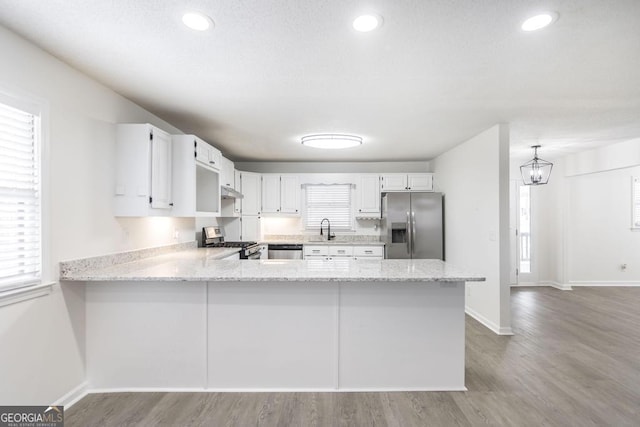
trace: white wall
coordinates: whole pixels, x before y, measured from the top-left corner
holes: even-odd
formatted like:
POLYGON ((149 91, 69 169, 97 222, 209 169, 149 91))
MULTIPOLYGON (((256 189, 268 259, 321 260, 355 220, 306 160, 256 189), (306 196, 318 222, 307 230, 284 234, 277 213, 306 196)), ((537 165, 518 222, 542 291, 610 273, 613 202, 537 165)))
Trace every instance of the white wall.
POLYGON ((533 231, 533 237, 540 259, 536 267, 540 283, 550 283, 564 287, 580 285, 639 285, 640 279, 640 232, 631 230, 631 176, 640 176, 640 138, 571 155, 559 159, 553 159, 554 167, 549 184, 532 189, 534 194, 532 219, 537 226, 533 231), (627 264, 627 270, 620 269, 621 264, 627 264))
POLYGON ((448 262, 487 277, 485 282, 467 285, 466 311, 498 333, 511 333, 509 291, 509 168, 508 149, 509 145, 508 126, 497 125, 444 153, 433 161, 436 186, 436 190, 444 193, 445 207, 445 257, 448 262))
MULTIPOLYGON (((48 139, 50 155, 50 174, 43 179, 50 189, 49 213, 43 218, 50 228, 50 262, 44 266, 48 279, 57 281, 59 261, 177 242, 173 238, 174 228, 180 232, 180 241, 194 240, 194 219, 144 218, 117 219, 113 217, 111 205, 113 193, 114 171, 115 124, 119 122, 149 122, 172 133, 182 133, 141 108, 68 66, 0 26, 0 51, 4 60, 0 69, 0 91, 17 94, 26 93, 47 103, 49 107, 48 139)), ((50 404, 84 381, 84 285, 55 285, 51 295, 0 308, 0 403, 5 404, 50 404)))

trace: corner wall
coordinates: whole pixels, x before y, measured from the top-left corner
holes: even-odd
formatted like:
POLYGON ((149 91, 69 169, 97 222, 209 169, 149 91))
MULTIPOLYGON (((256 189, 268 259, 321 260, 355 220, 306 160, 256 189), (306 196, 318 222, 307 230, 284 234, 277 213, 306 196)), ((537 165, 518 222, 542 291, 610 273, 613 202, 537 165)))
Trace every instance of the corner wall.
POLYGON ((445 253, 446 261, 475 273, 481 274, 486 277, 486 282, 467 284, 466 311, 495 332, 501 334, 511 334, 509 290, 509 137, 508 126, 500 124, 487 130, 441 155, 433 161, 436 191, 444 192, 445 214, 445 253))
MULTIPOLYGON (((181 234, 180 241, 194 240, 193 219, 151 218, 114 218, 112 209, 115 147, 115 124, 121 122, 148 122, 173 133, 181 132, 138 106, 72 68, 6 29, 0 26, 0 52, 5 60, 0 68, 0 91, 13 95, 25 94, 48 104, 49 118, 46 133, 50 153, 49 174, 42 179, 49 188, 49 203, 43 219, 50 231, 50 243, 46 249, 49 260, 44 266, 45 278, 52 282, 58 281, 58 261, 173 243, 173 232, 176 228, 181 234)), ((0 308, 0 404, 7 405, 49 405, 84 383, 84 284, 56 284, 51 294, 0 308)))

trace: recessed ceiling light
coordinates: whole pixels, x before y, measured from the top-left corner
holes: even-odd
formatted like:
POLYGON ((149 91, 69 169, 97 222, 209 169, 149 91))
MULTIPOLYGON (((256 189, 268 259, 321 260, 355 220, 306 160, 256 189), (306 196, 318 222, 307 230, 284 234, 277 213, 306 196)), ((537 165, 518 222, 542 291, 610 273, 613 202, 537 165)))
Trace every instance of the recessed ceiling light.
POLYGON ((337 134, 314 134, 301 137, 301 143, 306 146, 324 149, 341 149, 353 147, 361 145, 363 141, 361 137, 353 135, 337 134))
POLYGON ((379 27, 382 23, 382 19, 379 15, 367 14, 366 15, 362 15, 356 18, 353 22, 353 28, 360 32, 368 32, 373 30, 379 27))
POLYGON ((557 18, 557 14, 554 12, 546 12, 529 18, 523 22, 521 27, 523 31, 533 31, 541 29, 549 25, 554 22, 557 18))
POLYGON ((212 19, 206 15, 196 12, 188 12, 183 15, 182 20, 185 25, 190 28, 194 30, 200 31, 204 31, 214 24, 213 23, 212 19))

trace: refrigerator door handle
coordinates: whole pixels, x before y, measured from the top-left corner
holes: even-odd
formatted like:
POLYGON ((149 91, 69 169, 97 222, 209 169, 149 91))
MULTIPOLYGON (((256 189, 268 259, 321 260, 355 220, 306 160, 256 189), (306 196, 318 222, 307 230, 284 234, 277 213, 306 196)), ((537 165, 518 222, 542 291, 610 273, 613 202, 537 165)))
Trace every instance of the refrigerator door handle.
POLYGON ((415 213, 413 210, 411 213, 411 251, 412 257, 413 259, 413 255, 415 252, 415 240, 416 224, 415 213))
POLYGON ((406 242, 407 244, 407 251, 409 255, 412 253, 412 248, 413 244, 411 224, 410 216, 410 212, 408 211, 406 212, 407 218, 406 228, 407 238, 406 242))

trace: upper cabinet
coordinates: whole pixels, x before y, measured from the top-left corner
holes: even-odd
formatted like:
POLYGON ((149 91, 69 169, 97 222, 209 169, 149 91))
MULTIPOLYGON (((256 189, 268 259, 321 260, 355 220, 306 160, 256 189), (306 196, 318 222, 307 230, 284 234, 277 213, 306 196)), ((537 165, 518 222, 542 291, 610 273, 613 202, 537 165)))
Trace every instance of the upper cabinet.
MULTIPOLYGON (((175 173, 173 179, 174 208, 172 214, 174 216, 194 217, 199 216, 218 216, 220 212, 220 178, 218 169, 213 167, 214 163, 202 159, 215 159, 214 152, 220 152, 198 137, 193 135, 173 135, 173 160, 175 173)), ((219 158, 216 164, 220 164, 219 158)))
POLYGON ((262 174, 262 213, 275 213, 300 214, 300 184, 299 175, 262 174))
POLYGON ((172 215, 173 202, 172 197, 172 140, 170 135, 160 129, 149 124, 118 124, 116 132, 116 176, 114 210, 115 216, 168 216, 172 215))
POLYGON ((380 205, 381 200, 380 197, 380 176, 377 174, 362 174, 357 177, 355 190, 356 198, 356 217, 363 216, 372 216, 370 215, 362 215, 365 214, 381 214, 380 205))
POLYGON ((221 180, 220 185, 225 186, 232 188, 235 188, 235 177, 234 173, 235 171, 234 167, 234 163, 230 160, 222 156, 220 160, 221 165, 220 170, 220 174, 221 180))
POLYGON ((381 191, 385 192, 394 191, 426 191, 428 192, 433 191, 433 173, 418 173, 402 174, 394 173, 392 174, 383 174, 381 178, 381 191))
MULTIPOLYGON (((208 166, 216 170, 220 170, 222 161, 222 155, 220 151, 216 148, 207 143, 199 138, 195 137, 194 143, 195 155, 196 161, 208 166)), ((194 137, 192 134, 191 137, 194 137)))
POLYGON ((240 188, 235 188, 243 194, 243 199, 241 199, 241 211, 242 215, 249 215, 256 216, 261 214, 261 175, 257 173, 247 172, 240 172, 240 188))

